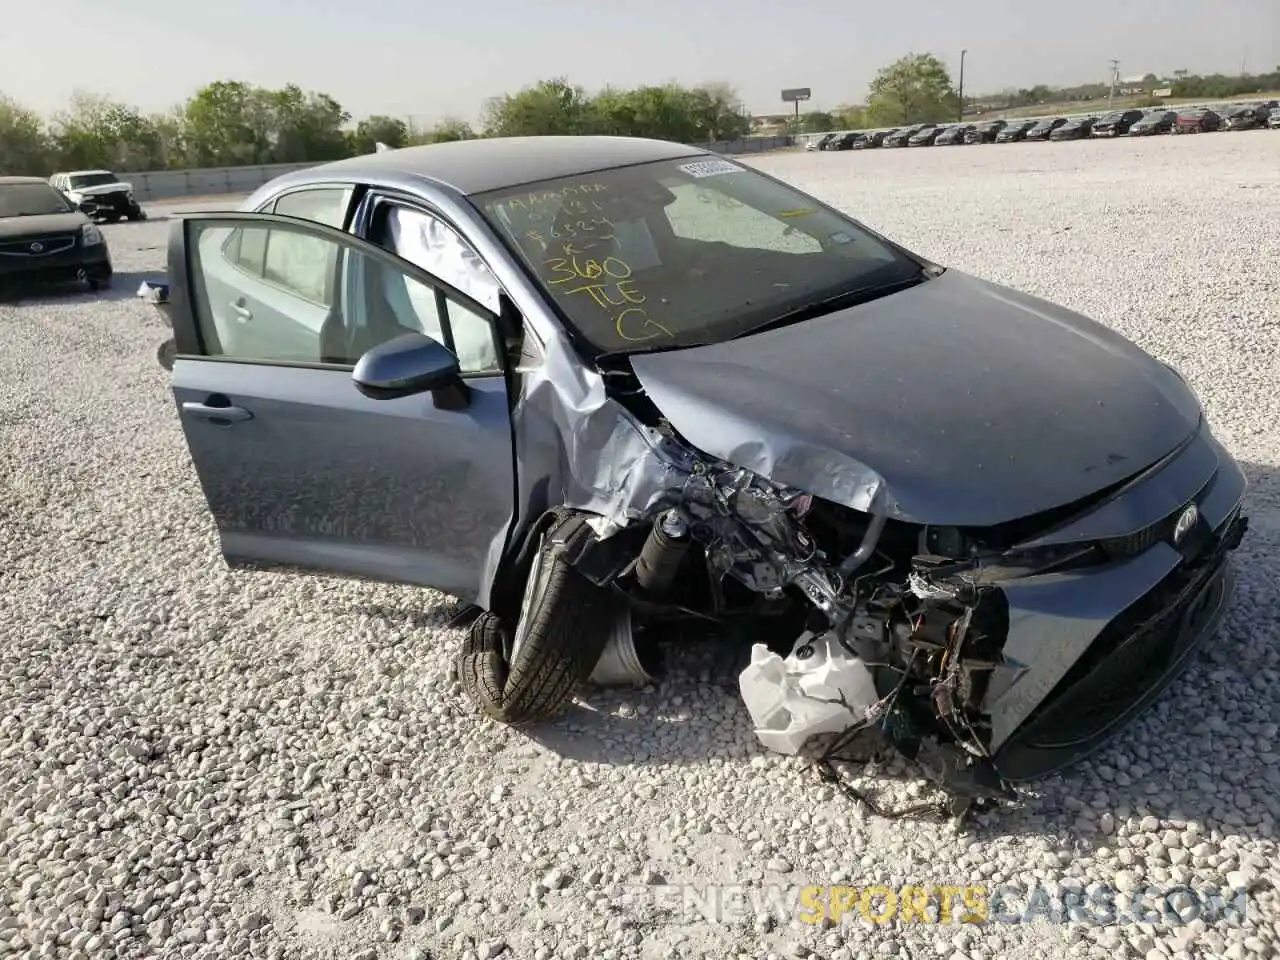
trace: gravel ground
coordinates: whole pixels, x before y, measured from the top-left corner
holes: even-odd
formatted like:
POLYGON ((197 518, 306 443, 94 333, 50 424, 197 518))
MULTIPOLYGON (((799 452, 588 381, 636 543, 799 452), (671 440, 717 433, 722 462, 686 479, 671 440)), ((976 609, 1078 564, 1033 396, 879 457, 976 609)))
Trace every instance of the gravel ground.
MULTIPOLYGON (((1272 954, 1280 937, 1277 885, 1280 520, 1280 135, 1262 132, 1136 141, 771 156, 754 162, 845 208, 927 256, 1093 314, 1184 371, 1250 478, 1253 528, 1240 553, 1240 592, 1218 641, 1144 719, 1097 759, 1043 785, 1018 809, 985 816, 966 828, 868 818, 795 760, 768 755, 755 743, 731 673, 705 648, 682 653, 659 689, 589 695, 567 719, 528 736, 476 718, 446 668, 460 632, 445 630, 449 598, 418 590, 226 571, 154 352, 165 330, 132 295, 143 275, 163 269, 163 221, 106 227, 121 278, 108 296, 74 293, 0 307, 0 865, 0 954, 35 957, 495 958, 822 957, 1260 957, 1272 954), (829 930, 770 913, 761 891, 812 884, 1068 882, 1116 885, 1233 884, 1251 889, 1245 921, 1225 924, 873 924, 861 919, 829 930), (749 905, 715 922, 664 908, 658 896, 670 884, 738 885, 749 905)), ((894 766, 865 780, 900 801, 919 789, 894 766)))

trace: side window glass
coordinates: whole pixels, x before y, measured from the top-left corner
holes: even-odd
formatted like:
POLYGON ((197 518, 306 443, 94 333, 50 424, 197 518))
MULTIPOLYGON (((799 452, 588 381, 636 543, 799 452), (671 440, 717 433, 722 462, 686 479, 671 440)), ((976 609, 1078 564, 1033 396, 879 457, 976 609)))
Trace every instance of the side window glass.
POLYGON ((489 318, 452 302, 438 288, 337 240, 316 236, 303 226, 252 224, 232 228, 216 221, 192 221, 186 225, 191 265, 190 285, 192 306, 206 356, 261 362, 354 365, 365 350, 410 331, 423 332, 445 344, 454 343, 464 374, 499 372, 489 318), (328 295, 323 301, 312 297, 297 269, 288 283, 276 281, 271 264, 272 250, 284 251, 280 256, 290 269, 316 262, 329 264, 328 295), (240 265, 242 251, 266 246, 268 263, 265 275, 255 276, 240 265))
POLYGON ((822 245, 817 239, 792 227, 787 223, 711 187, 684 183, 669 187, 677 199, 665 209, 674 235, 680 238, 706 242, 717 242, 740 248, 772 251, 782 253, 822 253, 822 245))
POLYGON ((234 254, 235 261, 244 269, 260 277, 263 277, 268 236, 268 230, 253 230, 246 233, 237 230, 233 242, 235 247, 234 254))
POLYGON ((352 191, 351 187, 323 187, 300 190, 283 195, 276 200, 273 212, 277 214, 310 220, 341 229, 350 202, 352 191))
MULTIPOLYGON (((383 230, 384 244, 398 256, 439 277, 495 313, 499 312, 499 283, 472 247, 452 227, 426 212, 389 204, 383 230)), ((486 373, 500 371, 501 365, 491 324, 487 318, 468 309, 460 303, 448 302, 446 312, 454 341, 453 345, 463 373, 486 373)))
MULTIPOLYGON (((336 264, 336 247, 323 239, 286 230, 272 229, 262 241, 265 245, 265 261, 262 276, 322 306, 329 307, 336 264)), ((252 249, 257 246, 256 238, 252 241, 248 235, 253 231, 245 230, 241 243, 241 249, 252 249)))

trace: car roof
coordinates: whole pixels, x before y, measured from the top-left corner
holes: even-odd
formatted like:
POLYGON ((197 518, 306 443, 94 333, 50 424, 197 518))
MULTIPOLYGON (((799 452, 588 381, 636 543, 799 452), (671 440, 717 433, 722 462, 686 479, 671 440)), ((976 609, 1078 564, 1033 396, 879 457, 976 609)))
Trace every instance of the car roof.
POLYGON ((399 173, 435 180, 464 195, 468 195, 550 179, 586 174, 606 169, 663 160, 710 154, 709 150, 671 142, 641 138, 602 136, 536 136, 530 137, 482 138, 402 148, 336 161, 306 169, 307 174, 359 178, 399 173))
POLYGON ((77 176, 103 174, 114 176, 114 172, 106 169, 85 169, 87 170, 64 171, 61 175, 72 176, 77 176))
POLYGON ((44 178, 28 176, 0 176, 0 186, 38 183, 48 185, 48 181, 44 178))

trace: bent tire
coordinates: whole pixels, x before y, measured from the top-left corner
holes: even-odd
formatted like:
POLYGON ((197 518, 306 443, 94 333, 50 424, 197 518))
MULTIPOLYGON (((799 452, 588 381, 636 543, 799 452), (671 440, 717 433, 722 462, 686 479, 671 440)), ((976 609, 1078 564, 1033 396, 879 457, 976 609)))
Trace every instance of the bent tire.
POLYGON ((512 651, 513 637, 500 616, 486 611, 473 622, 458 657, 458 677, 465 692, 487 716, 505 724, 520 725, 546 720, 564 710, 578 686, 589 677, 604 649, 619 606, 611 592, 588 581, 571 566, 565 554, 579 538, 593 535, 580 517, 563 518, 549 532, 529 574, 519 622, 515 626, 519 636, 518 646, 512 651))

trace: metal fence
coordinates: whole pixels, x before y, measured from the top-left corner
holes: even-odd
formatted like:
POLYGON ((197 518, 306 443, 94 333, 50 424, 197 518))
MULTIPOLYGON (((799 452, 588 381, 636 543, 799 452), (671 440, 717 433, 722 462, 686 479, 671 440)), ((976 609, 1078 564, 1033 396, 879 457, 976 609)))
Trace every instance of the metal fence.
MULTIPOLYGON (((127 173, 120 178, 132 184, 136 198, 143 202, 177 198, 249 193, 278 176, 315 165, 310 163, 300 163, 127 173)), ((796 141, 790 136, 753 137, 732 141, 720 141, 696 145, 702 148, 725 154, 757 153, 791 146, 796 141)))

